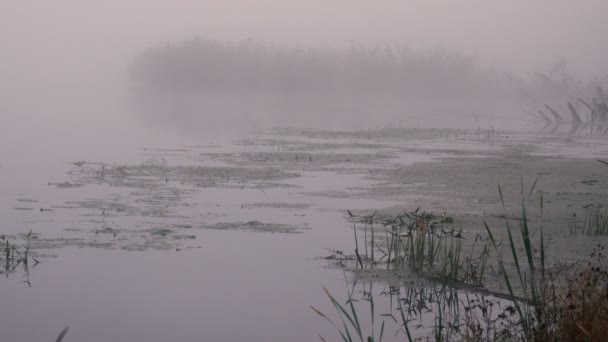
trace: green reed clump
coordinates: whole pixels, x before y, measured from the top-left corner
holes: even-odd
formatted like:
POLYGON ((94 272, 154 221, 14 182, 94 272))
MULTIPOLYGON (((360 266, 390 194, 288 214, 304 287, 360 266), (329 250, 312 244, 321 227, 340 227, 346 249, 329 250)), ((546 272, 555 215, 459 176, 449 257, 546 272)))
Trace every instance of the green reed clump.
POLYGON ((10 238, 4 235, 0 236, 0 240, 4 241, 3 247, 1 248, 0 259, 0 264, 2 265, 2 269, 0 269, 0 274, 5 274, 6 277, 15 272, 20 268, 23 270, 26 278, 23 282, 31 286, 29 279, 29 275, 30 265, 35 266, 40 262, 37 259, 31 256, 30 240, 33 238, 32 231, 25 235, 26 240, 25 244, 19 245, 9 242, 10 238))
MULTIPOLYGON (((529 191, 526 199, 524 195, 524 187, 522 178, 521 192, 522 198, 521 213, 522 217, 519 223, 519 231, 524 251, 524 263, 520 263, 521 258, 518 254, 512 227, 506 218, 505 223, 509 244, 514 264, 514 270, 507 271, 504 263, 500 260, 499 266, 509 293, 513 300, 514 306, 521 320, 521 338, 525 340, 535 339, 537 328, 546 326, 543 313, 545 308, 542 293, 546 283, 545 251, 544 239, 542 225, 540 229, 540 265, 535 261, 536 257, 534 253, 535 249, 532 245, 526 202, 532 195, 537 182, 535 181, 529 191), (509 274, 516 273, 515 283, 509 274)), ((497 254, 499 242, 495 239, 489 226, 484 219, 484 224, 497 254)), ((503 208, 505 208, 503 193, 499 184, 498 189, 503 208)), ((541 203, 539 207, 543 208, 543 200, 541 195, 541 203)))
POLYGON ((587 206, 586 207, 585 216, 582 222, 578 222, 576 214, 573 214, 571 218, 567 221, 569 229, 571 235, 580 235, 591 236, 608 235, 608 208, 603 207, 601 204, 592 204, 587 206))
MULTIPOLYGON (((522 182, 522 204, 521 208, 522 218, 519 224, 519 231, 524 254, 518 253, 513 233, 508 221, 505 222, 515 269, 505 270, 504 262, 500 264, 506 285, 513 302, 515 310, 520 318, 515 327, 520 327, 510 339, 529 341, 599 341, 608 336, 608 266, 601 245, 591 255, 591 259, 584 265, 575 264, 548 269, 546 265, 546 251, 542 224, 538 229, 540 233, 538 245, 533 247, 526 203, 533 191, 536 181, 530 190, 527 198, 523 196, 523 180, 522 182)), ((596 207, 588 212, 583 231, 588 235, 594 235, 601 212, 596 207)), ((484 223, 495 246, 496 242, 488 225, 484 223)), ((543 200, 541 195, 541 214, 542 216, 543 200)), ((502 192, 499 187, 503 204, 502 192)))
POLYGON ((376 213, 366 216, 359 216, 347 211, 352 223, 355 240, 355 255, 357 259, 357 268, 373 267, 381 262, 386 262, 386 270, 408 271, 418 275, 436 277, 471 284, 480 285, 483 281, 490 250, 488 242, 478 235, 472 243, 465 244, 465 239, 462 229, 456 229, 453 218, 445 215, 440 216, 425 212, 421 212, 419 208, 413 211, 404 213, 381 221, 382 227, 374 225, 376 213), (361 229, 361 224, 364 232, 364 254, 360 251, 357 231, 361 229), (384 235, 383 247, 377 237, 384 235), (465 254, 464 249, 471 251, 465 254), (367 240, 368 234, 372 240, 367 240), (478 244, 483 246, 477 249, 478 244))
POLYGON ((454 240, 461 238, 461 231, 457 232, 453 227, 446 232, 442 220, 429 213, 424 212, 420 213, 418 209, 411 212, 405 212, 383 223, 385 227, 389 227, 390 240, 388 242, 388 268, 401 269, 406 268, 415 273, 420 273, 436 269, 440 258, 446 259, 451 255, 459 255, 462 245, 454 240))
MULTIPOLYGON (((365 259, 358 254, 358 267, 372 267, 386 261, 386 270, 407 270, 429 281, 425 288, 412 288, 411 282, 403 288, 391 286, 388 292, 392 301, 395 296, 401 323, 391 313, 383 315, 399 325, 398 331, 405 331, 408 340, 412 341, 411 329, 422 327, 422 315, 429 312, 435 315, 434 323, 428 337, 440 341, 455 340, 476 341, 599 341, 608 336, 608 260, 603 246, 598 245, 587 262, 547 267, 546 247, 543 225, 533 225, 528 212, 528 204, 534 192, 537 181, 525 193, 522 179, 520 217, 515 225, 505 216, 504 232, 506 241, 495 237, 493 229, 483 220, 487 235, 487 240, 478 234, 474 240, 467 243, 462 231, 455 228, 451 218, 415 211, 401 214, 383 222, 386 242, 383 248, 377 243, 365 246, 382 252, 381 258, 369 260, 369 253, 365 253, 365 259), (503 292, 494 292, 484 286, 484 273, 490 261, 498 267, 498 275, 507 289, 503 292), (507 250, 508 264, 503 259, 503 245, 507 250)), ((608 213, 602 206, 587 206, 586 217, 581 226, 573 219, 571 223, 573 233, 589 235, 601 235, 605 230, 608 213)), ((356 237, 358 224, 365 224, 364 229, 372 229, 373 216, 358 217, 350 213, 356 237)), ((355 327, 360 326, 353 308, 345 320, 355 327)), ((506 208, 502 189, 498 186, 502 207, 506 208)), ((540 214, 542 219, 544 204, 542 192, 540 198, 540 214)), ((338 307, 338 313, 344 314, 346 309, 338 307)), ((350 294, 348 303, 353 300, 350 294)))

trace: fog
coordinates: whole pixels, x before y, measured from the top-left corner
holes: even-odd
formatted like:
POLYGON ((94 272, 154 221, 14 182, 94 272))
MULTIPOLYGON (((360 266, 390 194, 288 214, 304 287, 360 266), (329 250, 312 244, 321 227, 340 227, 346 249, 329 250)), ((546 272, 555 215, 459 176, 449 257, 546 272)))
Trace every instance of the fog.
POLYGON ((548 330, 567 330, 563 336, 606 336, 593 322, 606 322, 605 291, 595 298, 586 279, 606 279, 605 259, 596 270, 585 258, 608 233, 608 138, 608 0, 119 0, 0 0, 0 218, 0 285, 5 315, 0 315, 0 341, 50 341, 95 341, 285 341, 338 340, 343 328, 357 330, 360 341, 386 328, 385 341, 404 341, 412 327, 415 339, 482 336, 486 339, 543 340, 548 330), (584 270, 553 267, 560 265, 590 265, 584 270), (581 292, 571 292, 570 269, 581 292))
POLYGON ((130 83, 128 69, 137 55, 148 48, 198 37, 206 37, 223 42, 236 43, 251 39, 280 48, 348 49, 354 45, 371 49, 393 47, 425 52, 441 49, 473 57, 480 66, 499 74, 514 74, 524 77, 538 71, 546 71, 562 59, 567 61, 568 71, 583 80, 601 77, 607 73, 604 61, 608 59, 605 41, 608 31, 604 16, 608 9, 606 1, 591 0, 574 3, 570 1, 506 1, 500 2, 476 1, 384 1, 380 4, 368 1, 193 1, 153 1, 135 0, 102 2, 58 0, 51 2, 20 2, 4 1, 0 12, 2 53, 0 57, 0 104, 4 140, 9 136, 19 140, 26 132, 53 140, 59 135, 69 134, 77 137, 88 137, 91 126, 99 134, 107 129, 118 129, 134 119, 126 100, 130 83))
POLYGON ((585 0, 575 4, 569 1, 514 1, 490 2, 478 0, 455 1, 398 1, 388 0, 378 4, 367 1, 205 1, 181 0, 169 2, 136 0, 99 2, 59 0, 52 3, 35 2, 25 3, 5 2, 2 9, 2 33, 3 49, 11 50, 9 59, 32 57, 43 53, 53 62, 65 61, 77 50, 91 61, 103 62, 114 57, 124 57, 152 43, 187 38, 200 33, 218 39, 236 40, 251 37, 291 45, 333 46, 355 42, 374 46, 378 44, 406 44, 414 48, 439 46, 479 54, 489 63, 521 70, 537 70, 562 56, 569 60, 576 71, 591 73, 598 69, 607 56, 603 37, 608 33, 603 17, 608 5, 600 0, 585 0))

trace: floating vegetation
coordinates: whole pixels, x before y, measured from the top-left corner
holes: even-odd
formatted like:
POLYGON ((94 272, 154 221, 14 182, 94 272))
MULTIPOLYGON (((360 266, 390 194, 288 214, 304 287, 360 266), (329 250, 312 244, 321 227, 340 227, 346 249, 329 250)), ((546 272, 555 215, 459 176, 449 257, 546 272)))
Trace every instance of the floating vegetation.
POLYGON ((243 205, 243 209, 250 209, 271 208, 275 209, 296 210, 304 210, 309 209, 312 205, 305 203, 296 203, 280 202, 270 203, 258 202, 260 203, 255 203, 243 205))
POLYGON ((118 165, 114 164, 96 163, 89 163, 80 161, 82 162, 75 162, 74 165, 76 166, 68 171, 68 175, 73 176, 89 176, 102 178, 107 176, 108 177, 125 177, 131 175, 130 171, 127 164, 118 165))
POLYGON ((37 200, 24 198, 21 198, 17 199, 17 201, 25 203, 36 203, 40 202, 37 200))
POLYGON ((210 225, 203 226, 204 228, 220 230, 239 230, 255 232, 285 233, 301 233, 302 227, 291 225, 281 224, 265 223, 258 221, 249 221, 247 222, 221 222, 210 225))
MULTIPOLYGON (((164 183, 173 182, 183 185, 191 185, 204 188, 209 187, 254 188, 260 189, 280 186, 279 181, 299 176, 299 174, 286 172, 280 169, 271 167, 263 168, 223 167, 199 166, 169 166, 164 158, 160 157, 160 161, 155 159, 148 160, 141 164, 132 166, 125 164, 120 165, 101 163, 84 163, 71 169, 67 172, 70 177, 75 180, 75 183, 65 182, 66 186, 76 184, 84 185, 94 183, 108 184, 114 186, 120 186, 150 189, 157 189, 168 186, 164 183)), ((62 183, 49 183, 59 187, 62 183)))
POLYGON ((196 239, 196 235, 186 234, 175 234, 175 231, 170 229, 162 228, 158 228, 160 229, 154 229, 146 231, 151 235, 154 236, 159 236, 164 237, 169 236, 175 240, 179 240, 196 239))
POLYGON ((344 170, 352 173, 353 166, 368 165, 375 165, 392 159, 396 157, 387 151, 372 151, 368 149, 363 153, 336 153, 333 151, 320 151, 319 153, 303 152, 250 152, 223 154, 209 153, 204 155, 213 159, 219 158, 228 165, 254 170, 256 168, 284 170, 291 170, 288 174, 294 176, 301 176, 303 170, 309 171, 344 170))
POLYGON ((173 232, 172 230, 166 229, 154 229, 156 230, 151 230, 150 233, 152 235, 166 236, 172 234, 173 232))
POLYGON ((51 182, 48 183, 49 186, 53 186, 57 188, 77 188, 83 186, 83 184, 81 183, 77 183, 65 181, 61 183, 51 182))

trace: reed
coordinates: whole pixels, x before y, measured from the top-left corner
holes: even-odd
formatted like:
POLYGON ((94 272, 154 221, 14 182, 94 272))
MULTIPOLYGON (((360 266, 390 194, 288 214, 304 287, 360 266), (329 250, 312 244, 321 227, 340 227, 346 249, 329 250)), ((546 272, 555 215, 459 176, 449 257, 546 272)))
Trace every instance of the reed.
POLYGON ((355 252, 358 262, 357 267, 372 267, 386 261, 386 269, 409 272, 416 275, 428 276, 471 284, 480 284, 485 274, 490 250, 487 242, 479 234, 472 243, 465 245, 465 237, 462 229, 456 229, 453 218, 443 215, 439 216, 416 209, 381 221, 384 227, 385 243, 384 249, 376 241, 377 229, 375 225, 377 212, 371 215, 355 215, 351 211, 347 211, 352 224, 355 238, 355 252), (359 253, 359 245, 357 230, 364 230, 363 242, 365 246, 365 253, 362 257, 359 253), (462 255, 464 249, 471 249, 467 256, 462 255), (370 230, 371 242, 366 238, 370 230), (378 253, 382 255, 379 259, 375 258, 378 253), (484 245, 477 249, 478 244, 484 245))
POLYGON ((571 235, 578 235, 593 236, 608 235, 608 209, 599 204, 593 204, 586 206, 585 216, 581 225, 578 221, 575 213, 568 221, 569 231, 571 235))
MULTIPOLYGON (((455 228, 453 219, 419 211, 405 212, 384 221, 386 246, 382 248, 373 242, 368 248, 370 252, 376 249, 384 256, 370 261, 368 255, 357 262, 363 265, 374 265, 386 261, 386 271, 409 271, 415 279, 428 281, 413 288, 412 279, 398 286, 391 285, 384 293, 389 295, 391 312, 380 316, 390 317, 397 326, 397 334, 403 330, 408 341, 416 340, 411 330, 422 328, 422 316, 428 313, 435 314, 434 323, 426 338, 438 341, 458 340, 469 341, 599 341, 608 336, 608 259, 603 246, 598 245, 587 262, 547 266, 547 249, 543 224, 534 227, 529 217, 528 204, 535 193, 537 181, 527 190, 522 179, 520 217, 515 225, 505 217, 503 242, 486 221, 482 220, 488 238, 478 234, 473 241, 467 243, 462 231, 455 228), (485 273, 489 265, 497 265, 498 269, 494 274, 506 289, 501 292, 494 292, 485 286, 485 273), (391 313, 394 301, 400 321, 391 313), (502 254, 506 243, 507 255, 502 254)), ((582 228, 575 225, 574 233, 592 235, 603 233, 601 226, 606 224, 606 210, 599 205, 589 206, 582 228)), ((358 333, 361 326, 350 292, 345 305, 341 305, 325 290, 343 320, 341 331, 350 328, 361 341, 363 335, 358 333)), ((349 211, 354 230, 368 228, 376 215, 358 216, 349 211)), ((539 197, 541 219, 544 211, 544 199, 541 191, 539 197)), ((506 208, 502 188, 497 186, 502 207, 506 208)), ((372 318, 375 314, 374 300, 370 300, 372 318)), ((342 333, 346 341, 351 341, 349 333, 342 333)))
POLYGON ((16 272, 20 269, 23 271, 25 280, 21 281, 31 287, 29 275, 30 267, 34 267, 39 264, 39 260, 31 256, 31 250, 30 241, 34 236, 31 230, 25 236, 26 242, 20 245, 10 242, 10 238, 4 235, 0 236, 0 240, 4 240, 4 247, 0 256, 0 262, 3 266, 0 274, 5 274, 6 277, 16 272))

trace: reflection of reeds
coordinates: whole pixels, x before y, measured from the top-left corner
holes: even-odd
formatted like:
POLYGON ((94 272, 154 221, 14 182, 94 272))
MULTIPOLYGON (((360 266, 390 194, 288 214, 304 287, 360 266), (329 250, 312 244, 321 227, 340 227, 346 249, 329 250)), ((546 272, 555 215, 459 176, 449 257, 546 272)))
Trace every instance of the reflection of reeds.
MULTIPOLYGON (((510 301, 480 294, 469 294, 441 286, 415 287, 406 284, 385 286, 382 291, 374 291, 373 284, 357 284, 355 281, 347 292, 347 298, 343 304, 325 288, 323 288, 335 309, 340 320, 337 324, 325 313, 314 307, 311 307, 314 312, 335 327, 343 341, 381 341, 387 329, 394 329, 396 335, 403 334, 404 340, 411 341, 428 340, 442 341, 461 340, 480 341, 509 340, 507 339, 494 339, 490 337, 516 337, 519 319, 510 301), (374 328, 378 320, 382 321, 379 331, 374 328), (467 339, 467 337, 488 337, 484 339, 467 339), (363 301, 369 303, 368 310, 364 309, 363 301), (362 297, 355 297, 353 293, 362 293, 362 297)), ((324 337, 319 337, 324 341, 324 337)))
MULTIPOLYGON (((311 309, 318 315, 326 320, 336 328, 344 342, 350 342, 354 341, 350 330, 353 329, 356 337, 362 342, 364 341, 361 324, 360 324, 357 311, 354 305, 354 300, 351 292, 348 292, 348 300, 344 306, 337 301, 325 287, 322 288, 337 311, 342 323, 342 328, 337 325, 329 318, 319 310, 312 306, 311 309)), ((375 318, 373 295, 369 291, 370 295, 364 299, 370 303, 371 321, 371 334, 364 340, 369 341, 376 341, 374 333, 374 324, 375 318)), ((381 342, 384 334, 384 322, 383 320, 380 330, 379 337, 377 341, 381 342)), ((320 336, 320 337, 324 342, 326 340, 320 336)))

